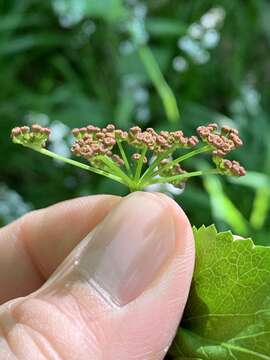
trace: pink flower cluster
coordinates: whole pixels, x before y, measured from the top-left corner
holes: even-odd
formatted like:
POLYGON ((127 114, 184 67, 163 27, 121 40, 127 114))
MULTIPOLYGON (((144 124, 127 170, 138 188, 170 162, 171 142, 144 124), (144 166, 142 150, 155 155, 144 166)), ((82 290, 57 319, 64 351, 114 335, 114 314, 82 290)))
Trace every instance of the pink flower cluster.
POLYGON ((144 132, 140 127, 136 126, 129 130, 127 139, 128 143, 136 147, 141 148, 145 146, 147 147, 147 149, 157 155, 169 149, 184 148, 189 148, 197 145, 199 141, 197 136, 185 137, 182 131, 171 131, 173 132, 165 131, 161 131, 158 133, 152 128, 147 128, 144 132))
POLYGON ((86 159, 91 162, 96 162, 96 161, 100 155, 105 155, 109 157, 119 165, 123 165, 123 160, 117 154, 113 154, 112 150, 116 143, 116 138, 123 139, 125 135, 123 131, 116 131, 114 125, 110 124, 101 129, 97 127, 90 125, 86 127, 73 129, 73 134, 76 138, 76 142, 72 146, 71 150, 75 155, 80 156, 86 159))
MULTIPOLYGON (((123 159, 118 155, 113 153, 113 149, 117 142, 126 142, 130 145, 138 149, 145 149, 152 152, 155 156, 171 149, 173 151, 178 148, 189 148, 197 145, 199 141, 197 136, 185 137, 182 131, 176 131, 172 132, 166 131, 162 131, 158 133, 152 128, 147 128, 144 132, 140 127, 136 126, 130 128, 128 132, 120 129, 115 129, 115 125, 109 124, 105 128, 101 128, 90 125, 86 127, 73 129, 73 135, 75 136, 76 140, 72 147, 72 151, 75 155, 84 157, 91 162, 95 161, 100 155, 105 155, 111 158, 119 165, 123 165, 123 159)), ((140 154, 136 152, 132 155, 132 159, 136 161, 140 160, 140 154)), ((147 164, 147 158, 145 155, 143 162, 147 164)))
POLYGON ((226 126, 221 126, 221 130, 217 124, 213 123, 206 126, 201 126, 197 128, 197 131, 202 140, 207 143, 213 147, 213 155, 217 156, 222 157, 226 155, 233 150, 243 144, 241 139, 239 138, 237 130, 226 126))
POLYGON ((246 171, 244 167, 240 165, 240 163, 234 160, 233 161, 226 159, 224 159, 221 166, 223 166, 225 171, 223 172, 227 175, 238 176, 242 176, 246 175, 246 171))
POLYGON ((39 125, 32 125, 31 128, 27 126, 17 127, 13 128, 11 134, 11 136, 14 142, 24 145, 28 145, 31 144, 34 146, 40 147, 44 147, 46 144, 46 142, 49 138, 51 131, 49 128, 42 127, 39 125))

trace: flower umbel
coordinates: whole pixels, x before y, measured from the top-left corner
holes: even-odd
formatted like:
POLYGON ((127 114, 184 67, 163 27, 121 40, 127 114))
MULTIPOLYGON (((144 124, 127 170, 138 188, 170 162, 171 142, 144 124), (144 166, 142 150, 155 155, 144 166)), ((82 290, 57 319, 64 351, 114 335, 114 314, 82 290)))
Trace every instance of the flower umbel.
POLYGON ((11 134, 11 136, 14 142, 25 146, 30 146, 28 145, 39 147, 44 147, 50 135, 51 131, 49 128, 45 128, 38 125, 32 125, 32 127, 31 128, 27 126, 13 128, 11 134))
POLYGON ((24 146, 49 156, 66 162, 79 167, 105 176, 128 186, 131 191, 140 190, 151 184, 160 183, 169 183, 181 187, 191 177, 210 174, 220 174, 234 176, 245 176, 245 169, 236 161, 223 158, 233 150, 242 145, 242 141, 239 136, 237 130, 226 126, 220 127, 216 124, 210 124, 198 127, 197 132, 203 144, 202 146, 197 136, 186 137, 181 130, 175 131, 163 131, 157 132, 151 127, 143 131, 139 126, 134 126, 127 131, 116 129, 114 125, 110 124, 103 128, 91 125, 81 128, 75 128, 72 132, 75 138, 71 150, 74 155, 85 159, 88 164, 83 163, 63 157, 48 150, 45 147, 51 131, 38 125, 17 127, 12 130, 11 135, 13 142, 24 146), (188 172, 182 167, 182 162, 201 153, 207 153, 211 154, 215 166, 212 170, 188 172))

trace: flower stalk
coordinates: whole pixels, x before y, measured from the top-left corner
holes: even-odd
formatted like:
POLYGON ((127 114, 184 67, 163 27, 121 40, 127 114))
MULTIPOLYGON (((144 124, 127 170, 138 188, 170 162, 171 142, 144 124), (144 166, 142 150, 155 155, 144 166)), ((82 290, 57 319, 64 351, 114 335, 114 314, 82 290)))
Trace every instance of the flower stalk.
POLYGON ((86 160, 88 164, 64 157, 46 149, 46 145, 49 140, 51 130, 37 125, 17 127, 12 130, 11 135, 13 142, 29 148, 42 154, 80 168, 106 177, 125 185, 132 191, 142 190, 148 185, 160 183, 168 183, 181 188, 189 178, 210 174, 218 174, 232 176, 245 176, 245 170, 237 161, 225 159, 225 156, 238 147, 242 145, 242 141, 239 136, 237 130, 224 126, 220 128, 217 124, 211 124, 197 128, 198 136, 186 137, 182 131, 163 131, 157 132, 150 127, 144 131, 138 126, 133 127, 127 131, 116 129, 114 125, 110 124, 104 128, 100 128, 90 125, 86 127, 73 129, 74 142, 70 150, 73 154, 86 160), (207 152, 211 155, 214 166, 212 170, 187 172, 182 166, 183 161, 207 152), (127 153, 127 147, 134 150, 129 160, 127 153), (175 151, 184 150, 184 154, 174 157, 175 151), (203 141, 203 146, 198 144, 203 141))

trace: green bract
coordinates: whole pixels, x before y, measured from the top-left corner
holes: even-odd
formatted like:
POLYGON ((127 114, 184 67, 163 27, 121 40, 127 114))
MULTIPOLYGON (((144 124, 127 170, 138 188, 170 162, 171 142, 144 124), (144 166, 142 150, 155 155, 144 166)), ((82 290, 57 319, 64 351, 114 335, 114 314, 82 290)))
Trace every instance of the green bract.
POLYGON ((203 227, 198 230, 194 229, 196 248, 196 265, 191 290, 183 319, 171 349, 172 359, 229 360, 245 360, 270 359, 270 247, 255 246, 251 239, 235 240, 230 232, 217 233, 215 226, 203 227))

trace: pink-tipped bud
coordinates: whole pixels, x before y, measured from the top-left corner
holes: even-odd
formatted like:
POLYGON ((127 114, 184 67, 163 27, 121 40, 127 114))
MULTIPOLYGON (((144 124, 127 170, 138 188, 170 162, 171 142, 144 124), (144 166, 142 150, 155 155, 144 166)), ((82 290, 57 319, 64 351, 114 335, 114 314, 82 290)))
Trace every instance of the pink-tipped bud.
POLYGON ((158 135, 160 136, 157 136, 156 140, 158 144, 165 144, 167 142, 166 138, 162 137, 164 136, 158 135))
POLYGON ((132 156, 132 159, 136 161, 138 161, 140 159, 141 155, 142 154, 136 153, 135 152, 132 156))
POLYGON ((101 145, 97 143, 93 143, 91 146, 91 148, 94 154, 97 155, 99 154, 101 145))
POLYGON ((80 134, 80 129, 78 128, 74 128, 72 131, 72 132, 75 137, 80 134))
POLYGON ((166 158, 162 160, 161 159, 160 164, 163 166, 169 164, 172 159, 170 158, 166 158))
POLYGON ((85 129, 86 132, 87 130, 87 133, 91 134, 97 132, 101 130, 99 128, 92 125, 88 125, 85 129))
MULTIPOLYGON (((141 158, 141 154, 137 153, 135 153, 132 155, 132 159, 136 161, 140 160, 141 158)), ((147 158, 145 155, 143 161, 144 164, 147 163, 147 158)))
POLYGON ((27 126, 22 126, 21 128, 21 132, 25 134, 25 133, 29 133, 30 132, 30 128, 27 126))
POLYGON ((199 143, 199 141, 197 137, 195 136, 190 136, 192 137, 188 138, 188 145, 195 146, 199 143))
POLYGON ((239 134, 239 131, 236 129, 235 128, 231 128, 230 130, 232 134, 233 133, 237 135, 239 134))
POLYGON ((157 132, 152 128, 147 128, 146 131, 147 132, 154 136, 158 136, 157 132))
POLYGON ((213 153, 214 156, 223 157, 227 154, 227 153, 220 149, 216 150, 214 150, 213 153))
POLYGON ((43 133, 48 136, 51 134, 51 129, 47 128, 43 128, 43 133))
POLYGON ((226 134, 231 132, 231 128, 229 126, 225 125, 221 127, 221 131, 225 133, 226 134))
POLYGON ((243 143, 241 139, 240 139, 238 135, 232 132, 230 135, 230 139, 233 141, 235 146, 238 147, 243 145, 243 143))
POLYGON ((217 130, 218 128, 218 124, 214 123, 211 123, 207 125, 208 128, 213 131, 213 130, 217 130))
POLYGON ((133 126, 135 127, 131 127, 129 131, 132 135, 135 135, 141 132, 142 131, 140 127, 138 126, 133 126))
POLYGON ((208 128, 204 126, 199 126, 197 129, 197 133, 203 138, 207 137, 210 133, 210 132, 209 128, 208 128))
POLYGON ((103 143, 107 146, 111 146, 115 145, 116 141, 115 139, 109 137, 105 137, 103 140, 103 143))
POLYGON ((174 166, 173 169, 177 174, 183 174, 188 172, 186 171, 178 164, 174 166))
POLYGON ((234 160, 233 161, 226 159, 225 159, 222 164, 223 165, 225 169, 225 173, 227 173, 227 175, 242 176, 244 176, 246 173, 246 171, 244 167, 240 165, 240 163, 234 160))
POLYGON ((40 125, 36 124, 32 125, 32 131, 35 133, 41 133, 43 129, 40 125))
POLYGON ((112 124, 108 124, 106 127, 107 131, 109 132, 113 132, 115 130, 115 126, 112 124))
POLYGON ((12 129, 11 134, 12 137, 16 137, 22 134, 21 128, 20 127, 16 127, 12 129))
POLYGON ((161 130, 160 135, 166 139, 169 137, 169 132, 167 131, 162 131, 161 130))
POLYGON ((98 139, 102 139, 105 138, 106 135, 102 132, 97 132, 96 135, 97 140, 98 139))
POLYGON ((114 161, 120 166, 124 165, 124 162, 122 158, 119 158, 121 157, 115 154, 112 155, 112 160, 114 161))

